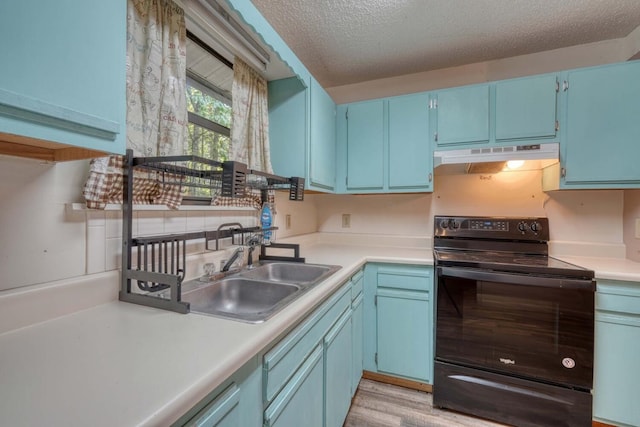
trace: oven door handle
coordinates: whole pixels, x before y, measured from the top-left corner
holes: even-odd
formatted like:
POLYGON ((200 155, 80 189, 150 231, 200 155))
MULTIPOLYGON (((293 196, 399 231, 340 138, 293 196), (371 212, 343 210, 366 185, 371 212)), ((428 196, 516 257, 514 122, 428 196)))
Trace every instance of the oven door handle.
POLYGON ((436 268, 438 276, 453 277, 472 280, 487 281, 502 283, 508 283, 522 285, 583 290, 593 292, 595 291, 595 282, 588 279, 576 279, 547 277, 531 275, 494 272, 482 270, 454 267, 444 267, 440 266, 436 268))

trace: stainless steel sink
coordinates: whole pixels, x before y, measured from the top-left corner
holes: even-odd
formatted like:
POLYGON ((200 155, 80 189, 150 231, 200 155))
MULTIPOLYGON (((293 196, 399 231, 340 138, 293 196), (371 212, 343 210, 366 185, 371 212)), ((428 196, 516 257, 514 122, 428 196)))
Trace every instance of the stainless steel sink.
POLYGON ((341 268, 340 266, 280 262, 262 264, 250 270, 245 270, 205 284, 200 279, 184 283, 182 291, 182 300, 190 303, 190 310, 194 312, 233 319, 253 323, 263 322, 290 303, 297 299, 307 291, 341 268))
POLYGON ((323 277, 331 275, 336 271, 335 266, 295 263, 276 262, 263 264, 250 270, 244 271, 238 274, 243 277, 276 282, 294 283, 301 284, 310 284, 322 279, 323 277))
POLYGON ((285 304, 294 294, 302 289, 300 285, 268 282, 236 277, 223 279, 206 286, 190 291, 184 292, 182 300, 191 303, 191 311, 240 319, 250 322, 258 322, 264 320, 285 304))

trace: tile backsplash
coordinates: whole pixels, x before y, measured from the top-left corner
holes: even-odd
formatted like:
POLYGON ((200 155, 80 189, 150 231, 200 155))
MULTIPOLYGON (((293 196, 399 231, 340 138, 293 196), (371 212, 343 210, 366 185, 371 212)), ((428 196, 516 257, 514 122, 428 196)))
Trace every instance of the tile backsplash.
MULTIPOLYGON (((133 212, 132 232, 135 237, 193 232, 216 229, 221 225, 227 223, 239 223, 245 227, 258 226, 258 215, 256 211, 238 210, 190 211, 179 211, 139 210, 133 212)), ((86 211, 87 220, 86 265, 86 274, 92 274, 120 268, 122 249, 122 211, 86 211)), ((205 241, 201 239, 188 242, 187 247, 187 255, 191 257, 199 255, 206 257, 205 241)), ((221 248, 229 247, 230 242, 225 241, 221 248)), ((200 274, 190 270, 187 275, 200 274)), ((223 253, 211 257, 224 257, 223 253)))

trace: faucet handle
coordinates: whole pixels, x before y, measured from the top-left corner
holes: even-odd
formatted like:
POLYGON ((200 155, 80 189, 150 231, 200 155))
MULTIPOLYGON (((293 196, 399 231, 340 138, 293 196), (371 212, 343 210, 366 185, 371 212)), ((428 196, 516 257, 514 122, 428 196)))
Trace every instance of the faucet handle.
POLYGON ((260 235, 256 234, 251 234, 246 242, 249 247, 253 249, 254 248, 262 243, 262 238, 260 235))

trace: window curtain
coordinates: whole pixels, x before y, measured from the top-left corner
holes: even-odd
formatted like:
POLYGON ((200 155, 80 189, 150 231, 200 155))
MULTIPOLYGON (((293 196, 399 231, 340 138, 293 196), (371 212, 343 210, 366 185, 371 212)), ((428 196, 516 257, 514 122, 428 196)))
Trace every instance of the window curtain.
MULTIPOLYGON (((180 155, 185 153, 187 130, 186 67, 186 32, 184 11, 171 0, 127 0, 127 33, 126 118, 127 148, 133 149, 135 156, 153 156, 180 155)), ((122 203, 123 156, 110 156, 91 160, 89 177, 82 192, 88 207, 102 209, 109 203, 122 203)), ((137 172, 134 181, 134 203, 149 204, 164 204, 171 208, 178 208, 182 198, 179 185, 163 184, 163 180, 174 181, 173 177, 160 177, 153 173, 137 172)))
MULTIPOLYGON (((251 169, 269 173, 273 173, 270 157, 268 107, 268 96, 267 81, 244 61, 236 56, 233 63, 234 77, 232 88, 232 115, 231 138, 230 159, 244 163, 251 169)), ((248 188, 246 192, 247 196, 243 198, 216 197, 213 201, 213 205, 226 206, 245 206, 260 209, 262 202, 260 190, 252 190, 248 188)), ((274 197, 273 191, 269 191, 268 200, 273 203, 274 197)))
POLYGON ((269 173, 273 173, 270 157, 268 107, 268 98, 267 81, 237 56, 234 62, 234 79, 232 87, 232 98, 233 104, 231 138, 231 159, 245 163, 249 168, 269 173))

